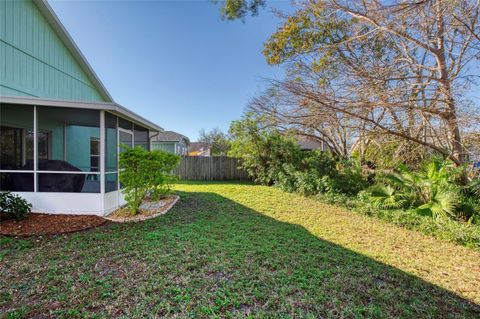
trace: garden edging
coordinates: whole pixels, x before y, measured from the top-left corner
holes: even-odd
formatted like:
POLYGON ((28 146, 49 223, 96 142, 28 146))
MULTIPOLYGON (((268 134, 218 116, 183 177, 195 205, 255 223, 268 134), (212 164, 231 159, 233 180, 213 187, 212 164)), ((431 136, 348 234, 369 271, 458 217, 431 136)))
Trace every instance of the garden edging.
POLYGON ((180 196, 176 195, 172 195, 173 199, 173 201, 166 206, 165 209, 158 213, 150 215, 141 215, 129 217, 119 218, 114 218, 110 217, 113 213, 110 214, 106 216, 104 216, 104 219, 117 223, 138 222, 158 217, 158 216, 166 214, 177 202, 180 198, 180 196))

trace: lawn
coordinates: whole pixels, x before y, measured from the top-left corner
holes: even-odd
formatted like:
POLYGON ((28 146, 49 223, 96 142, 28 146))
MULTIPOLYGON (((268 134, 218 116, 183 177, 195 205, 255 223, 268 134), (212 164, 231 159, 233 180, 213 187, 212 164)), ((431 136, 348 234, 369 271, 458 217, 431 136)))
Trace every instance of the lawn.
POLYGON ((153 317, 228 317, 235 318, 249 316, 256 318, 386 318, 479 318, 480 311, 480 252, 436 239, 371 218, 268 187, 242 184, 206 183, 181 183, 174 188, 182 198, 168 214, 148 221, 130 224, 111 224, 84 232, 47 238, 15 239, 1 237, 0 288, 0 312, 11 318, 52 316, 69 318, 94 317, 142 318, 153 317))

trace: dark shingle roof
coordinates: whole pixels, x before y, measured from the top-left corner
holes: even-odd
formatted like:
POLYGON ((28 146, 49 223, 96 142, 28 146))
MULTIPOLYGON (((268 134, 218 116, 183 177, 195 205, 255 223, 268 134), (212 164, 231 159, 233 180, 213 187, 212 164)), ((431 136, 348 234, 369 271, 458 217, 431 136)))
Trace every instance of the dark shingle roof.
POLYGON ((187 144, 189 143, 189 138, 181 134, 177 133, 173 131, 164 131, 158 133, 160 134, 152 136, 152 141, 165 142, 179 142, 182 138, 186 140, 187 144))

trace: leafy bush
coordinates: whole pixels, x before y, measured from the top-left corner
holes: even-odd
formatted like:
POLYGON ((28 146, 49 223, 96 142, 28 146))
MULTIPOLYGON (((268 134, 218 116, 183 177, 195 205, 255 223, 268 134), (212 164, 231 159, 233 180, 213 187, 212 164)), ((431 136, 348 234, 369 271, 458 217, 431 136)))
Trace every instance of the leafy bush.
POLYGON ((282 170, 278 172, 275 181, 275 185, 288 192, 296 192, 308 196, 320 193, 333 192, 335 189, 335 184, 334 180, 339 176, 335 166, 336 163, 329 153, 326 152, 314 151, 309 152, 302 152, 303 159, 295 165, 291 164, 284 164, 282 170))
POLYGON ((430 158, 431 154, 426 148, 421 145, 403 140, 397 137, 387 136, 376 136, 371 139, 367 139, 363 147, 363 151, 361 154, 359 146, 353 153, 353 157, 357 158, 371 167, 380 170, 396 169, 400 165, 407 165, 409 168, 416 169, 420 168, 423 162, 430 158))
POLYGON ((281 179, 289 174, 286 169, 290 168, 283 164, 293 165, 294 169, 300 167, 304 155, 294 139, 285 136, 276 130, 263 127, 263 119, 255 117, 251 114, 241 120, 232 122, 230 129, 230 133, 233 139, 229 153, 230 156, 241 158, 243 168, 255 182, 266 185, 278 184, 279 175, 281 179))
POLYGON ((130 148, 126 147, 123 153, 121 153, 119 162, 120 168, 120 180, 124 187, 125 198, 132 213, 137 214, 140 206, 144 199, 148 196, 155 200, 168 193, 171 185, 175 178, 171 173, 179 163, 180 157, 160 150, 148 151, 140 147, 130 148))
POLYGON ((337 173, 334 177, 334 186, 335 190, 344 194, 353 195, 357 195, 360 191, 365 189, 371 185, 370 177, 365 174, 359 161, 355 160, 343 160, 338 162, 336 166, 337 170, 337 173))
POLYGON ((26 200, 19 196, 7 191, 8 192, 0 192, 0 219, 2 220, 9 219, 14 218, 12 219, 20 220, 25 218, 27 214, 31 212, 32 205, 26 201, 26 200))

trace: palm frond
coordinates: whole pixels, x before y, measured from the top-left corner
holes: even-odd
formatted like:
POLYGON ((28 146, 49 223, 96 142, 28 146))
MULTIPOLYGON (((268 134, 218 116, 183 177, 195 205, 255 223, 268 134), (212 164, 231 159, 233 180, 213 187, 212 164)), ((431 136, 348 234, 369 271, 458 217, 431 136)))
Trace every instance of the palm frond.
POLYGON ((385 209, 394 209, 404 207, 407 201, 406 200, 407 196, 405 194, 398 191, 394 188, 388 185, 376 185, 370 189, 369 198, 374 206, 378 208, 385 209))
POLYGON ((433 188, 430 200, 426 203, 418 207, 418 210, 423 211, 427 211, 435 218, 439 219, 449 217, 455 216, 455 209, 460 203, 460 196, 458 190, 452 187, 444 186, 433 188))
POLYGON ((469 184, 469 188, 476 194, 480 196, 480 178, 476 178, 478 179, 473 179, 469 184))

